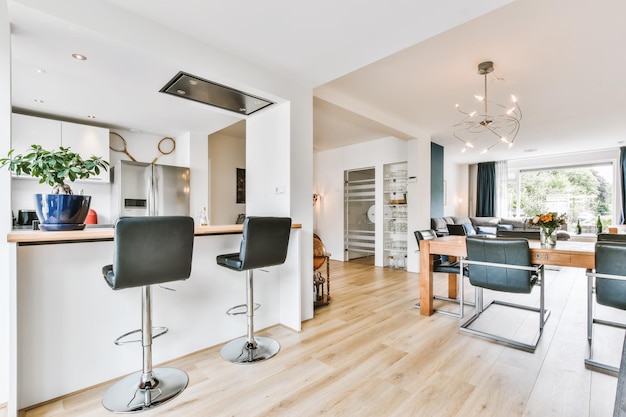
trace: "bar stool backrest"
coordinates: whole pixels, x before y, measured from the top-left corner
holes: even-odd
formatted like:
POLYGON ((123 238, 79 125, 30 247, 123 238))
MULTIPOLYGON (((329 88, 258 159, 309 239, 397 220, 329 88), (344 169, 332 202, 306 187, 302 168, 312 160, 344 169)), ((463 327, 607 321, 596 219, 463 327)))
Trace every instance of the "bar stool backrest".
MULTIPOLYGON (((527 239, 513 239, 466 237, 467 260, 509 265, 530 266, 530 253, 527 239)), ((477 286, 498 291, 517 293, 531 293, 533 283, 531 271, 501 267, 477 265, 469 264, 469 276, 471 284, 477 286)))
POLYGON ((247 217, 244 222, 243 235, 243 239, 240 246, 239 258, 241 263, 240 270, 246 270, 283 264, 286 258, 291 228, 291 218, 285 217, 247 217))
POLYGON ((111 288, 116 290, 188 279, 191 272, 194 232, 194 222, 191 217, 181 216, 151 216, 149 217, 130 217, 120 218, 115 225, 115 250, 113 264, 104 268, 105 279, 111 288))
MULTIPOLYGON (((599 241, 596 243, 595 256, 595 268, 597 273, 604 274, 626 276, 626 242, 606 241, 599 241)), ((621 309, 626 310, 626 281, 616 280, 596 277, 596 299, 599 304, 621 309)))

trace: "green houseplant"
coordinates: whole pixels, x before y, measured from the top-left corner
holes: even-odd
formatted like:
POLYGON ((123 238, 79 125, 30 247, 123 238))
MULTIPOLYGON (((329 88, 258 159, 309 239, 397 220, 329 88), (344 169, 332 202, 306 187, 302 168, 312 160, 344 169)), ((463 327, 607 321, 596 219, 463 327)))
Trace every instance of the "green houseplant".
POLYGON ((93 156, 84 160, 79 154, 71 152, 70 148, 59 147, 58 150, 45 150, 39 145, 33 145, 23 154, 14 155, 14 150, 10 150, 6 158, 0 158, 0 168, 6 167, 10 171, 18 175, 27 175, 39 179, 40 184, 46 183, 53 188, 50 194, 35 194, 35 201, 37 214, 43 230, 79 230, 85 228, 84 221, 88 213, 91 200, 91 196, 75 195, 69 184, 78 179, 86 179, 108 169, 109 165, 102 157, 93 156))

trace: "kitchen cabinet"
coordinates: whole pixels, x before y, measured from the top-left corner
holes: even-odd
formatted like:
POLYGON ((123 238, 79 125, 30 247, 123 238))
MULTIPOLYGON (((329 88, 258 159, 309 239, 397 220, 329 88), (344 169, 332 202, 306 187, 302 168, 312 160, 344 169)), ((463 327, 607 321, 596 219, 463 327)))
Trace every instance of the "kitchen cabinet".
MULTIPOLYGON (((67 122, 61 122, 61 146, 66 147, 70 147, 72 151, 76 152, 86 159, 94 155, 102 157, 109 162, 109 129, 67 122)), ((109 182, 109 176, 108 171, 101 171, 99 175, 91 177, 88 179, 103 182, 109 182)))
POLYGON ((61 122, 54 120, 41 118, 18 114, 12 114, 12 129, 11 148, 15 150, 14 154, 22 154, 35 143, 46 149, 55 149, 59 147, 61 143, 61 122))
MULTIPOLYGON (((12 138, 11 147, 15 150, 15 154, 23 153, 33 144, 37 144, 48 150, 56 149, 61 146, 70 148, 84 158, 88 158, 94 155, 102 157, 109 162, 109 130, 104 128, 31 116, 18 114, 12 114, 12 138)), ((109 176, 108 171, 102 171, 100 175, 91 177, 86 181, 109 182, 109 176)))

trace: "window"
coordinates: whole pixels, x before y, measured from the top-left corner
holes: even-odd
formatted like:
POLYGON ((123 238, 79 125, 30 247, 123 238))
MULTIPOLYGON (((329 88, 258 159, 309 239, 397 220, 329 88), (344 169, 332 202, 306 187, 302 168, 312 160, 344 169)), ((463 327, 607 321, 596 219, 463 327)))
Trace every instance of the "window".
POLYGON ((509 215, 516 217, 529 217, 540 213, 549 212, 566 213, 568 217, 568 230, 575 231, 579 220, 584 234, 595 232, 598 215, 605 226, 613 223, 613 164, 607 163, 590 165, 569 167, 560 167, 510 172, 508 186, 509 215))

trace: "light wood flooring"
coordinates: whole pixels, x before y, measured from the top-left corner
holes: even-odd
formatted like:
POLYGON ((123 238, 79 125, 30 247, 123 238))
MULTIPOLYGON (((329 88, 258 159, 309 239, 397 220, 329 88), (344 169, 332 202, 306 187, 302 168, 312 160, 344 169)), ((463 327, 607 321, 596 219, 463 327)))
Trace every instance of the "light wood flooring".
MULTIPOLYGON (((438 314, 422 318, 414 305, 418 298, 418 274, 348 262, 331 262, 331 304, 315 310, 315 318, 304 323, 300 333, 278 326, 257 333, 277 338, 283 347, 277 356, 268 361, 251 365, 234 365, 221 359, 218 345, 168 364, 183 369, 190 375, 190 385, 178 398, 146 414, 153 417, 236 416, 330 416, 390 417, 505 416, 587 416, 600 417, 612 415, 617 378, 586 370, 583 363, 587 347, 585 333, 586 279, 582 270, 547 271, 547 305, 552 311, 537 351, 531 354, 458 332, 459 320, 438 314)), ((111 416, 99 403, 107 386, 103 385, 20 413, 24 417, 47 416, 81 417, 111 416)), ((620 355, 623 332, 598 341, 602 349, 620 355)), ((445 276, 435 278, 437 292, 442 292, 445 276)), ((514 328, 498 313, 496 318, 507 328, 514 328)))

